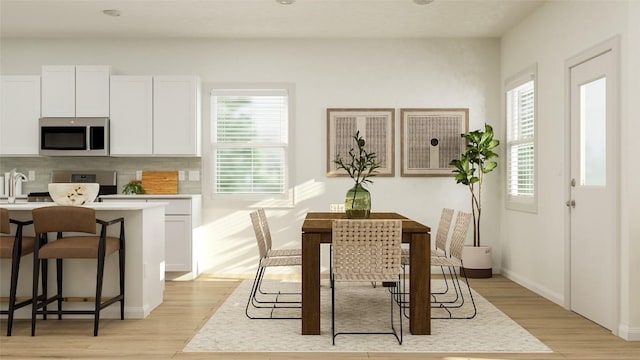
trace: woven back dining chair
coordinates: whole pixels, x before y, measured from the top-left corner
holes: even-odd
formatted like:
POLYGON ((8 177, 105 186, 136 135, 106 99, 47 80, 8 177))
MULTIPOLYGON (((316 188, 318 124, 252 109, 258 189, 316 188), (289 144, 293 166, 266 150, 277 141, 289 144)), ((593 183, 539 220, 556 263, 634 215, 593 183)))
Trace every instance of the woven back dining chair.
POLYGON ((32 304, 32 298, 17 302, 17 289, 20 265, 22 257, 33 253, 36 242, 33 236, 23 236, 23 227, 32 224, 32 221, 20 221, 10 218, 7 208, 0 208, 0 259, 11 259, 11 266, 9 298, 9 302, 7 310, 0 310, 0 314, 7 315, 7 336, 11 336, 15 310, 19 309, 28 305, 32 304), (14 224, 16 228, 14 235, 11 235, 11 224, 14 224))
POLYGON ((476 316, 477 310, 469 282, 463 268, 462 254, 469 227, 471 220, 471 214, 466 212, 458 212, 452 235, 449 251, 449 257, 444 257, 436 256, 431 258, 431 265, 447 268, 453 281, 453 288, 455 292, 455 299, 450 299, 435 298, 432 302, 433 308, 437 307, 446 311, 448 316, 432 316, 432 319, 470 319, 476 316), (461 275, 464 279, 471 304, 471 311, 465 310, 466 296, 462 289, 459 278, 461 275), (460 269, 460 276, 456 273, 456 269, 460 269))
POLYGON ((120 302, 120 319, 124 321, 125 281, 125 237, 124 218, 119 218, 109 221, 97 219, 94 209, 80 206, 47 206, 34 209, 32 213, 34 229, 41 247, 35 247, 34 256, 32 322, 31 335, 35 335, 37 310, 43 308, 39 312, 46 314, 56 314, 60 320, 63 314, 80 315, 94 315, 94 336, 98 335, 100 315, 101 310, 115 303, 120 302), (63 295, 63 264, 65 259, 94 259, 97 264, 94 306, 93 310, 79 310, 63 309, 62 302, 66 299, 63 295), (102 290, 106 256, 118 253, 118 268, 119 292, 108 299, 102 301, 102 290), (42 262, 42 280, 43 292, 47 295, 47 278, 45 270, 48 266, 48 259, 56 259, 56 268, 57 290, 54 296, 40 300, 35 296, 39 281, 40 262, 42 262), (107 227, 119 224, 119 236, 107 236, 107 227), (47 310, 46 305, 53 302, 57 302, 57 310, 47 310), (49 241, 48 237, 49 233, 56 234, 55 240, 49 241), (98 225, 100 229, 99 235, 96 235, 98 225))
MULTIPOLYGON (((446 256, 447 251, 446 250, 452 219, 454 214, 454 210, 450 208, 443 208, 441 214, 436 234, 435 248, 430 249, 431 256, 446 256)), ((403 308, 405 309, 409 307, 409 303, 406 301, 402 302, 402 299, 407 299, 408 291, 406 285, 406 267, 410 265, 410 249, 404 248, 403 247, 401 263, 402 263, 403 275, 402 287, 396 291, 401 292, 403 296, 396 294, 396 300, 402 303, 403 308)), ((440 267, 441 273, 442 273, 445 285, 445 289, 441 291, 432 291, 431 295, 433 296, 446 293, 450 290, 449 285, 449 280, 444 267, 440 267)), ((409 317, 405 310, 405 316, 409 317)), ((391 291, 395 291, 395 289, 390 289, 391 291)))
MULTIPOLYGON (((446 256, 446 250, 448 239, 448 237, 454 212, 454 210, 449 208, 443 208, 441 214, 436 234, 435 248, 431 249, 431 256, 446 256)), ((402 253, 402 261, 403 265, 409 265, 409 248, 403 248, 402 253)))
POLYGON ((274 292, 267 292, 262 290, 262 283, 266 270, 271 267, 302 266, 302 260, 301 256, 268 256, 268 250, 265 235, 258 211, 252 211, 250 214, 251 221, 255 236, 258 249, 258 267, 245 309, 245 315, 251 319, 300 319, 300 316, 274 316, 275 309, 296 309, 301 307, 301 301, 297 300, 284 300, 280 297, 300 296, 300 293, 282 292, 278 291, 274 292), (269 316, 257 315, 255 309, 269 309, 269 316))
POLYGON ((261 228, 266 246, 266 256, 269 257, 294 256, 301 256, 302 254, 301 248, 275 249, 272 248, 272 238, 270 229, 264 208, 259 208, 257 211, 261 228))
POLYGON ((335 322, 335 304, 336 282, 390 282, 398 286, 400 282, 400 270, 402 231, 402 220, 333 220, 332 229, 332 240, 333 248, 331 281, 332 297, 332 342, 335 346, 335 337, 342 334, 393 334, 401 345, 402 343, 402 310, 399 305, 399 335, 394 325, 393 306, 394 302, 393 295, 389 293, 391 305, 391 332, 337 332, 335 322))

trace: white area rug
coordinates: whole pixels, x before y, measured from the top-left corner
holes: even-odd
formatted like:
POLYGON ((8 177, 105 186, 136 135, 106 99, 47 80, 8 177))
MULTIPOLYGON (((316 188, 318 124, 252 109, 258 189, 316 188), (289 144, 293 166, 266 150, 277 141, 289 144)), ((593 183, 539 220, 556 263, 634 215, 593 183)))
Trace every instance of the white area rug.
MULTIPOLYGON (((458 352, 471 353, 524 352, 531 353, 552 352, 548 347, 478 294, 473 292, 479 314, 471 320, 432 320, 432 335, 414 336, 409 333, 409 319, 403 318, 404 340, 400 346, 393 335, 341 335, 336 338, 336 346, 331 345, 331 292, 326 281, 321 288, 321 336, 301 336, 301 320, 250 320, 245 315, 245 308, 252 281, 244 281, 192 339, 182 351, 187 352, 432 352, 445 353, 458 352)), ((390 328, 388 289, 379 286, 374 288, 369 284, 350 284, 340 283, 336 289, 336 331, 389 332, 390 328)), ((300 291, 300 283, 267 281, 263 284, 265 289, 279 289, 283 291, 300 291)), ((277 315, 292 315, 299 316, 300 310, 279 309, 277 315)), ((440 309, 433 309, 432 316, 442 316, 447 314, 440 309)), ((443 285, 442 280, 434 280, 432 285, 434 290, 443 285)), ((397 307, 394 307, 394 320, 398 324, 397 307)))

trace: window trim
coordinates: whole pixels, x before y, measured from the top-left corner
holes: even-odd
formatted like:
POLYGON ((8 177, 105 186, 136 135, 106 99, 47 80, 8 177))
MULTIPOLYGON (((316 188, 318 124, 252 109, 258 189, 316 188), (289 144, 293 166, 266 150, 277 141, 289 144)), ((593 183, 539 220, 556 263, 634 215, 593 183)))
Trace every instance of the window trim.
POLYGON ((206 159, 203 159, 206 179, 206 184, 203 184, 203 191, 206 195, 204 201, 218 204, 237 204, 241 206, 260 207, 270 207, 274 208, 283 207, 289 208, 294 206, 294 184, 293 180, 294 168, 294 134, 295 112, 295 85, 290 83, 212 83, 207 85, 206 93, 210 96, 205 100, 208 114, 207 129, 203 129, 208 137, 206 143, 206 159), (257 92, 282 91, 287 92, 288 103, 287 138, 284 157, 284 170, 285 174, 283 194, 224 194, 215 192, 215 152, 216 148, 214 139, 215 125, 213 121, 214 112, 213 105, 213 96, 218 95, 226 90, 235 91, 255 90, 257 92))
POLYGON ((538 158, 538 125, 539 121, 538 102, 538 78, 537 63, 534 63, 506 80, 503 95, 504 104, 503 108, 505 116, 505 143, 506 147, 505 154, 505 207, 510 210, 537 213, 539 193, 538 158), (509 141, 510 122, 507 107, 507 100, 508 92, 522 85, 533 79, 534 93, 534 121, 533 152, 534 160, 533 165, 534 193, 533 197, 515 196, 509 194, 509 156, 511 151, 511 147, 517 145, 530 142, 521 140, 509 141))

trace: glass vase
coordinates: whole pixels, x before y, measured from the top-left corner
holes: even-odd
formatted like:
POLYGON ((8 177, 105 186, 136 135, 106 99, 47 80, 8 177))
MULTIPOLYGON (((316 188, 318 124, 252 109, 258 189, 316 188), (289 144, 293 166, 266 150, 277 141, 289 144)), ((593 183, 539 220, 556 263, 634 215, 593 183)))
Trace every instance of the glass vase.
POLYGON ((345 211, 347 218, 352 219, 362 219, 369 218, 371 211, 371 199, 369 191, 364 188, 361 184, 357 184, 352 188, 347 191, 345 201, 345 211))

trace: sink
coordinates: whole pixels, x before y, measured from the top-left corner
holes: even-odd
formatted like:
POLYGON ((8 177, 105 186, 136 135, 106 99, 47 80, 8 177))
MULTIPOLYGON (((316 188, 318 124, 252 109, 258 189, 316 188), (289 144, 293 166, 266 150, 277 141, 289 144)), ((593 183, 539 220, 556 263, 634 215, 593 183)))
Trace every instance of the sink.
MULTIPOLYGON (((22 197, 18 197, 15 199, 15 203, 26 203, 28 198, 20 196, 22 197)), ((6 196, 0 196, 0 204, 9 204, 8 199, 6 196)))

